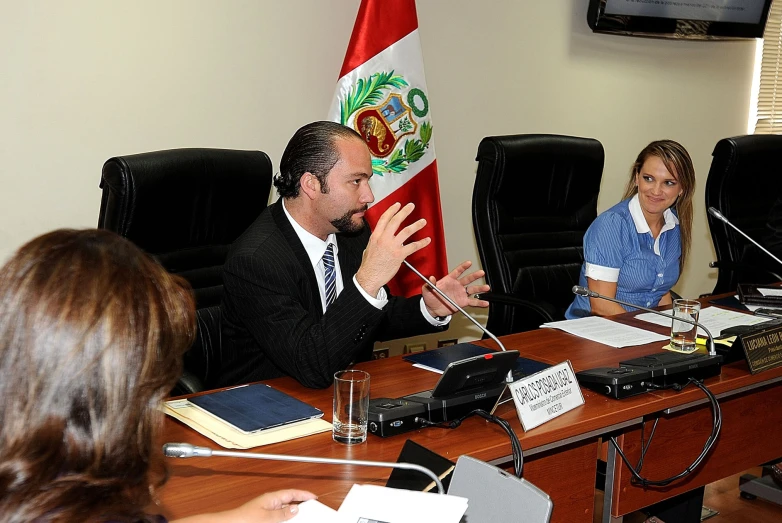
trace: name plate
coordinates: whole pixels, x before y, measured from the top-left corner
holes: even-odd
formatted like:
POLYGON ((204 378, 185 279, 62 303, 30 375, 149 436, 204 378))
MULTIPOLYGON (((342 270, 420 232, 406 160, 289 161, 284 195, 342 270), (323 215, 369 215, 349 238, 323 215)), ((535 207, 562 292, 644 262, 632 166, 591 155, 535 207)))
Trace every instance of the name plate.
POLYGON ((781 366, 782 364, 782 326, 778 326, 763 331, 739 336, 751 373, 755 374, 765 370, 781 366))
POLYGON ((520 421, 524 430, 528 431, 583 404, 585 401, 569 360, 561 363, 517 381, 509 385, 520 421))

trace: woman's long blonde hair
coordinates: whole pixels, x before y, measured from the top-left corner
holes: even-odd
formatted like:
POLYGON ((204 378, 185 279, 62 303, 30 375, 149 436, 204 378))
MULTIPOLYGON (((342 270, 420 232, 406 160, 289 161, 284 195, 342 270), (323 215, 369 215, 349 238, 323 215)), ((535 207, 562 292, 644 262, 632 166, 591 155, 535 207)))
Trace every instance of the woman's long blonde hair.
POLYGON ((674 204, 675 209, 679 222, 681 241, 681 256, 679 262, 679 268, 681 273, 690 250, 692 241, 693 206, 692 202, 695 186, 695 171, 690 156, 684 147, 677 142, 670 140, 659 140, 649 144, 641 151, 633 165, 623 199, 627 199, 637 194, 638 188, 635 181, 637 175, 648 158, 653 157, 660 158, 669 172, 677 178, 681 193, 674 204))

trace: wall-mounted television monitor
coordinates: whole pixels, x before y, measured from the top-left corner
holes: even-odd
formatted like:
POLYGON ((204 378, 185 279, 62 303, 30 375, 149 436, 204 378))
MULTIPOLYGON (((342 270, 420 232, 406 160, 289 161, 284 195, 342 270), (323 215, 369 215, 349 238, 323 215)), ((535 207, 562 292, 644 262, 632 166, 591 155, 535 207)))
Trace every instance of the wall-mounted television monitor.
POLYGON ((762 38, 772 0, 590 0, 586 18, 590 27, 595 32, 639 36, 700 40, 762 38))

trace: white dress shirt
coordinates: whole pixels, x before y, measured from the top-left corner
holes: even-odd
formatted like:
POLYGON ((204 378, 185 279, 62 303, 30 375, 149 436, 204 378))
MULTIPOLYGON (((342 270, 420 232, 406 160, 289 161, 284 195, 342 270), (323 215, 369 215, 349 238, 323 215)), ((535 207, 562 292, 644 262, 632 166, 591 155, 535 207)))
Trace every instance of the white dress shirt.
MULTIPOLYGON (((337 297, 341 293, 344 287, 338 256, 338 246, 335 233, 329 234, 325 241, 320 239, 303 228, 288 212, 283 198, 281 202, 285 214, 302 244, 313 268, 318 285, 319 292, 324 314, 326 310, 325 275, 325 270, 322 258, 329 244, 333 244, 336 278, 336 287, 337 297)), ((378 309, 382 309, 388 302, 388 297, 384 287, 380 288, 376 297, 371 296, 358 284, 354 274, 352 280, 357 289, 368 302, 378 309)), ((420 303, 422 314, 427 321, 434 326, 444 326, 450 322, 451 316, 448 316, 441 320, 432 316, 421 298, 420 303)))

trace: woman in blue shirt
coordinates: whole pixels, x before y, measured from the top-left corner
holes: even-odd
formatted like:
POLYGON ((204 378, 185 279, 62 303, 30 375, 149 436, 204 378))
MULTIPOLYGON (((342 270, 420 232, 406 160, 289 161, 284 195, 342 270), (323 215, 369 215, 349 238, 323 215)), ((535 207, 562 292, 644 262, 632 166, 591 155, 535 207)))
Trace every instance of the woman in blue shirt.
MULTIPOLYGON (((679 143, 669 140, 659 140, 651 143, 642 150, 633 165, 623 200, 597 217, 586 232, 584 239, 584 263, 581 270, 579 284, 601 294, 646 307, 671 304, 670 290, 677 281, 690 249, 692 234, 692 199, 695 183, 695 173, 689 154, 679 143)), ((606 300, 577 296, 566 312, 566 318, 572 319, 592 314, 604 316, 622 313, 632 309, 606 300)))

